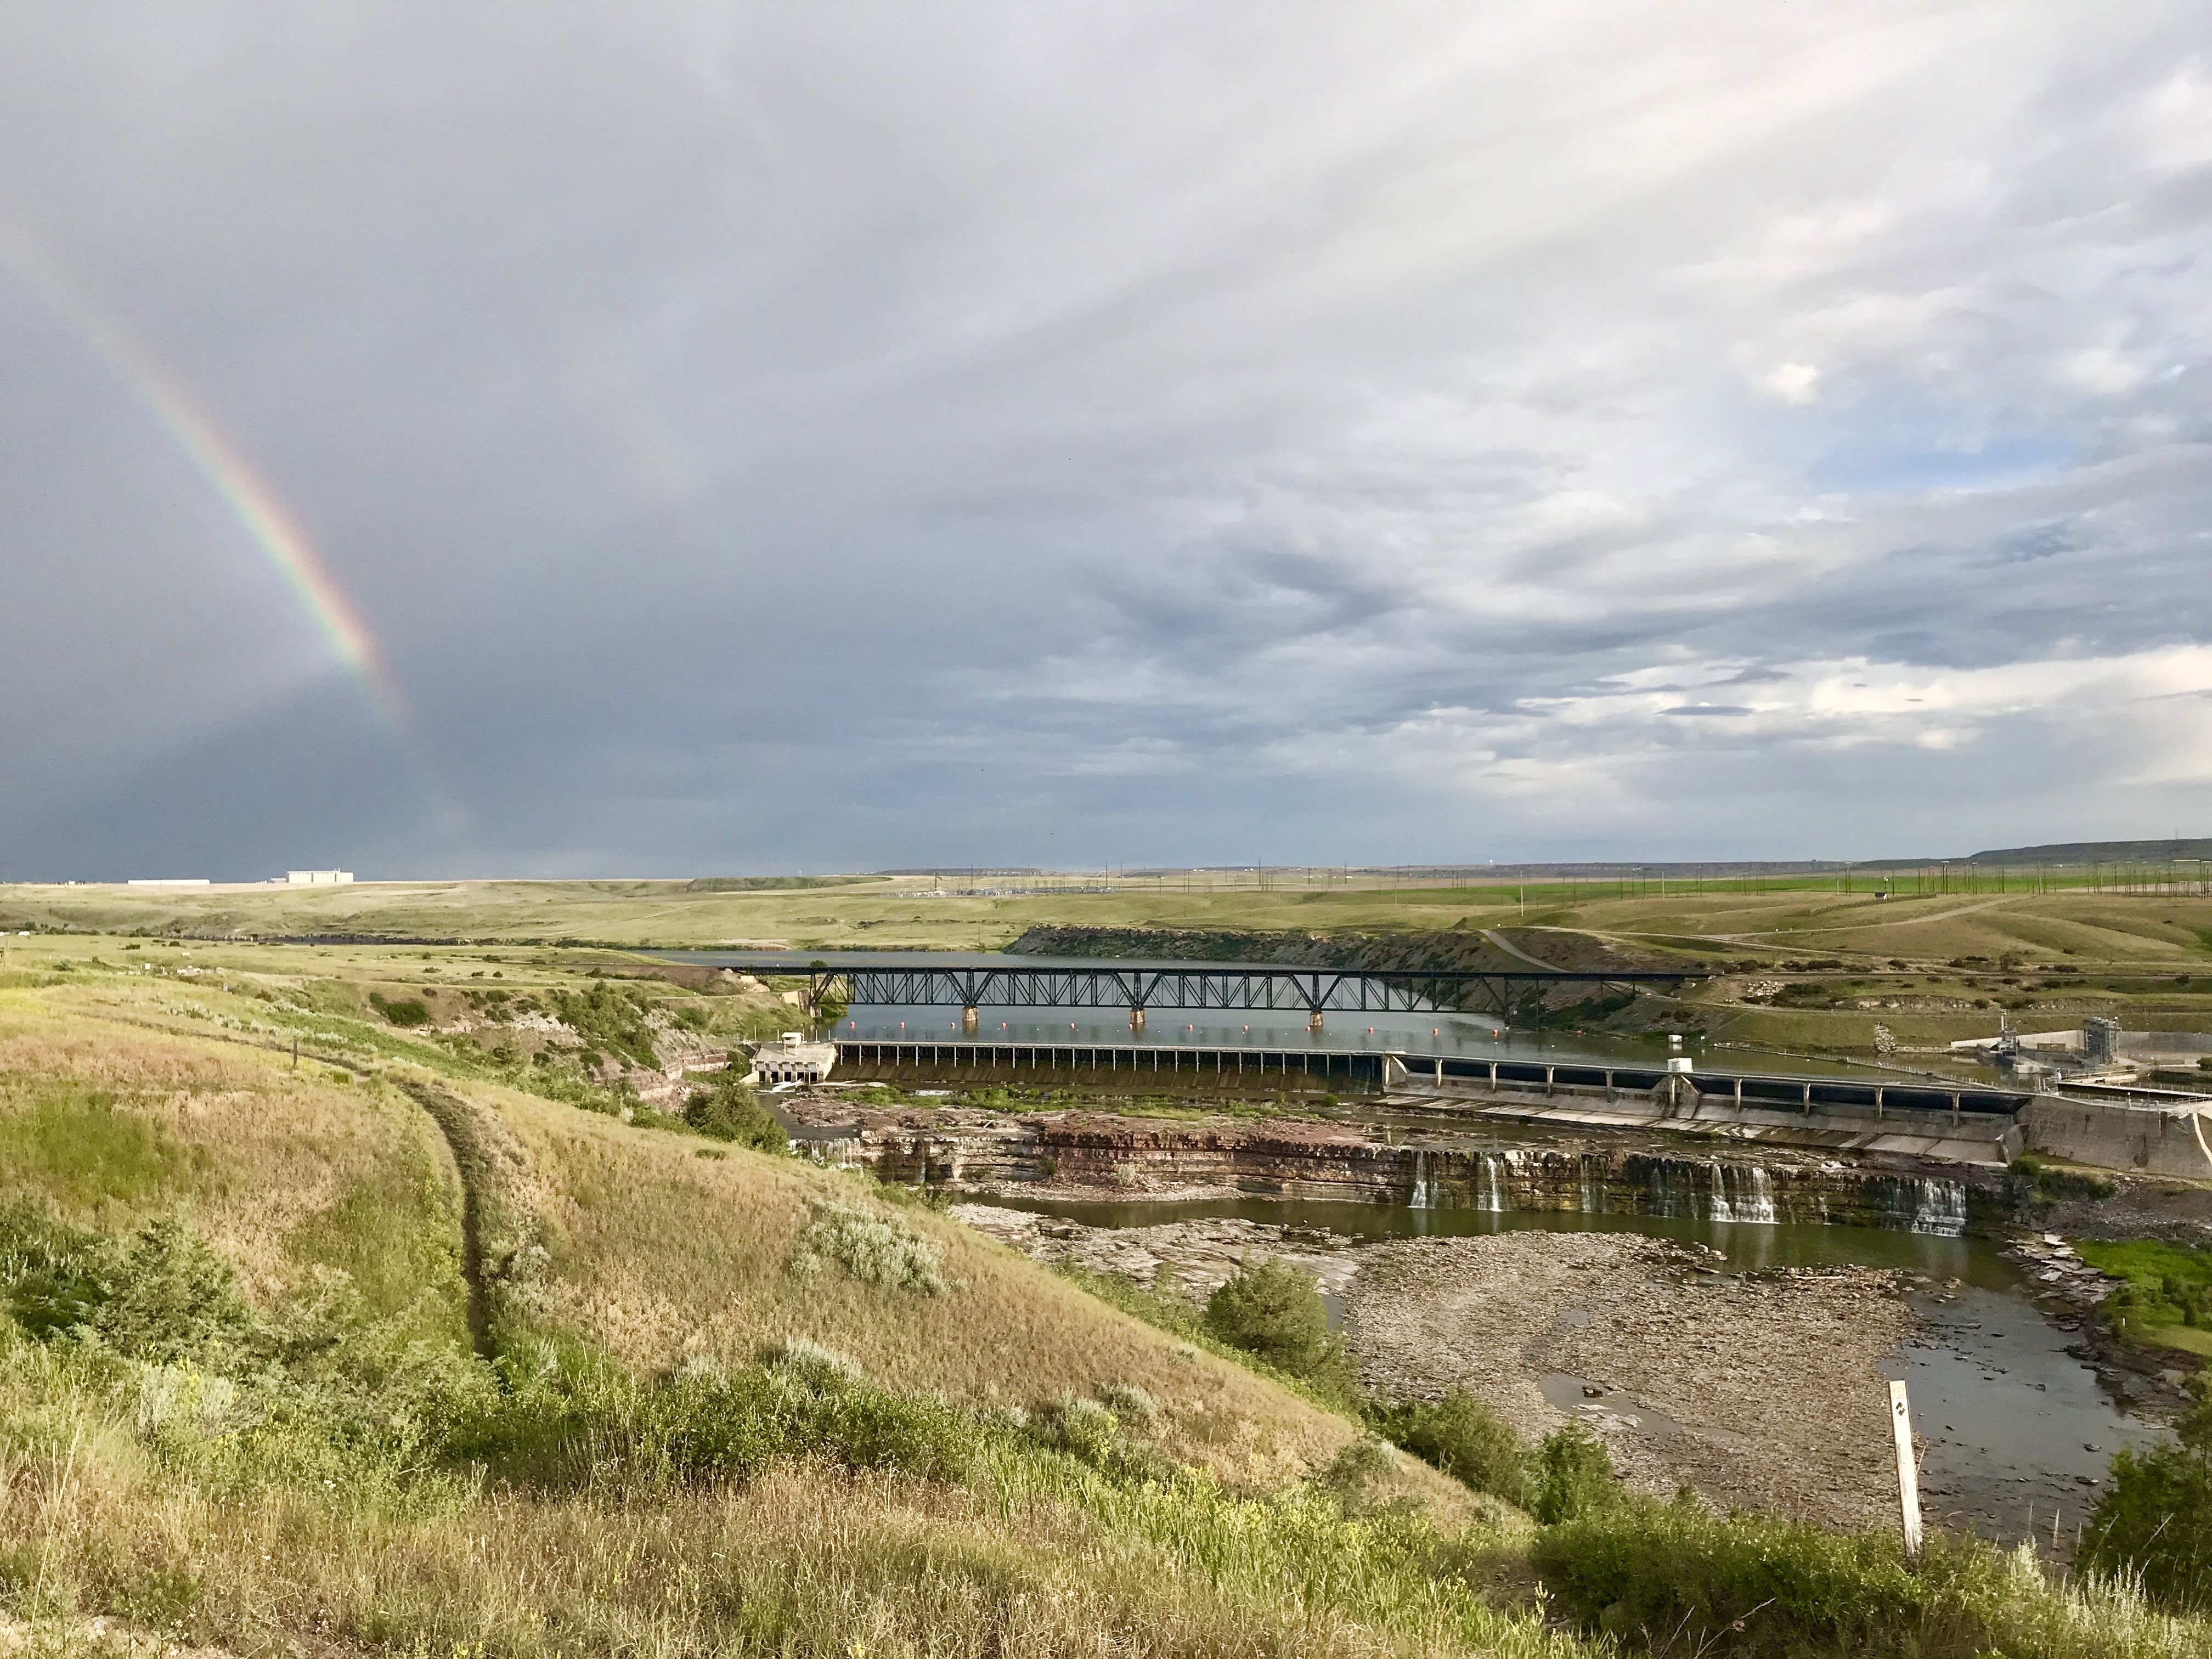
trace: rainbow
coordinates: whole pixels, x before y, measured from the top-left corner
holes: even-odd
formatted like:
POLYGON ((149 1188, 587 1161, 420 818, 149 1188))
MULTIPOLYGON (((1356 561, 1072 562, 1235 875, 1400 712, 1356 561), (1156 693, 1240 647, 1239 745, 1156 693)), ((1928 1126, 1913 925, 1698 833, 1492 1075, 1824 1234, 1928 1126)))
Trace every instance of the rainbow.
POLYGON ((381 661, 372 635, 276 491, 258 476, 211 421, 116 320, 64 279, 60 270, 8 225, 0 222, 0 258, 43 302, 73 326, 217 496, 323 636, 337 662, 355 677, 373 702, 397 729, 406 729, 405 706, 381 661))

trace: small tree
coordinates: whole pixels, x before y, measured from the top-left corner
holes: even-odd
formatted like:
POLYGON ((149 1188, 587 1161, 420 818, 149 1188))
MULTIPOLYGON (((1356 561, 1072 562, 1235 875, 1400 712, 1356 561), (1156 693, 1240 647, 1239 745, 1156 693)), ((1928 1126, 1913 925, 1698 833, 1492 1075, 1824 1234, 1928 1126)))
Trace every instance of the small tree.
POLYGON ((1356 1366, 1328 1327, 1326 1307, 1312 1276, 1276 1258, 1267 1258, 1255 1264, 1247 1264, 1214 1291, 1206 1306, 1204 1323, 1218 1340, 1249 1352, 1311 1387, 1316 1392, 1340 1406, 1358 1406, 1360 1395, 1356 1366))
POLYGON ((694 1130, 712 1139, 766 1152, 782 1152, 789 1149, 787 1132, 732 1068, 716 1075, 709 1086, 692 1092, 683 1111, 684 1121, 694 1130))
POLYGON ((1601 1513, 1620 1504, 1621 1494, 1606 1445, 1583 1425, 1571 1421, 1542 1441, 1534 1458, 1531 1511, 1538 1521, 1549 1524, 1601 1513))
POLYGON ((1456 1391, 1437 1402, 1413 1401, 1376 1413, 1377 1425, 1401 1447, 1470 1487, 1525 1508, 1530 1504, 1529 1450, 1518 1434, 1472 1395, 1456 1391))
POLYGON ((1331 1346, 1325 1309, 1312 1276, 1275 1257, 1244 1265, 1213 1292, 1207 1304, 1205 1322, 1212 1334, 1224 1342, 1252 1353, 1293 1376, 1307 1376, 1331 1346))

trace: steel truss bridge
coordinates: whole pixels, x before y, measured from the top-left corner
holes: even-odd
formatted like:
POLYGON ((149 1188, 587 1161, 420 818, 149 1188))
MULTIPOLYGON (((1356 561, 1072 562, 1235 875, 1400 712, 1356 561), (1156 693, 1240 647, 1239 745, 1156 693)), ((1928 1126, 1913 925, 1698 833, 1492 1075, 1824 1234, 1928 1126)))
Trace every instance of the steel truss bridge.
POLYGON ((1146 1010, 1304 1012, 1316 1024, 1325 1012, 1425 1012, 1479 1007, 1504 1015, 1510 1011, 1513 996, 1529 985, 1586 984, 1596 988, 1673 985, 1705 975, 1680 972, 1424 969, 1392 970, 1262 965, 1086 965, 1068 967, 923 965, 798 967, 787 960, 757 963, 717 957, 718 964, 763 977, 806 977, 810 1001, 817 1008, 826 1000, 859 1006, 1038 1008, 1123 1008, 1139 1019, 1146 1010))

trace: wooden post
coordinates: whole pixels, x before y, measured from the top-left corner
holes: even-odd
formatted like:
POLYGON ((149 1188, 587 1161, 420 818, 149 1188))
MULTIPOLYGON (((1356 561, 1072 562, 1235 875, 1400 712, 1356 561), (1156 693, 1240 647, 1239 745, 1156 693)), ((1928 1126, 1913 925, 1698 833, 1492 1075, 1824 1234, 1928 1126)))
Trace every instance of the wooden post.
POLYGON ((1903 1538, 1906 1559, 1917 1564, 1922 1551, 1922 1524, 1906 1383, 1894 1380, 1888 1384, 1891 1415, 1897 1461, 1903 1538))

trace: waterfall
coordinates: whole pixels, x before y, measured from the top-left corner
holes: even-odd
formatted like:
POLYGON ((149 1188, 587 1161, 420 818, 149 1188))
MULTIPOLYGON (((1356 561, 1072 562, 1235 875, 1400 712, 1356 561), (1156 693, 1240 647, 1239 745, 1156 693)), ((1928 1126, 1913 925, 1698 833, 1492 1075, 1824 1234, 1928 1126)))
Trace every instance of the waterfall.
POLYGON ((1705 1218, 1715 1221, 1755 1224, 1773 1224, 1778 1220, 1771 1174, 1764 1165, 1716 1162, 1698 1166, 1709 1173, 1711 1187, 1705 1218))
POLYGON ((1481 1180, 1477 1209, 1492 1213, 1503 1213, 1507 1207, 1500 1171, 1505 1161, 1502 1154, 1486 1152, 1478 1154, 1481 1170, 1481 1180))
POLYGON ((1911 1232, 1957 1237, 1964 1233, 1967 1224, 1966 1189, 1963 1182, 1954 1180, 1923 1176, 1911 1182, 1912 1207, 1909 1226, 1911 1232))
POLYGON ((1774 1224, 1778 1218, 1770 1171, 1763 1165, 1753 1164, 1747 1168, 1747 1192, 1737 1206, 1737 1220, 1759 1224, 1774 1224))
POLYGON ((1415 1148, 1413 1188, 1409 1201, 1412 1207, 1422 1209, 1434 1207, 1433 1198, 1427 1175, 1425 1149, 1415 1148))
POLYGON ((1706 1166, 1711 1175, 1711 1196, 1708 1209, 1708 1219, 1729 1223, 1738 1219, 1728 1186, 1729 1167, 1717 1161, 1706 1166))

